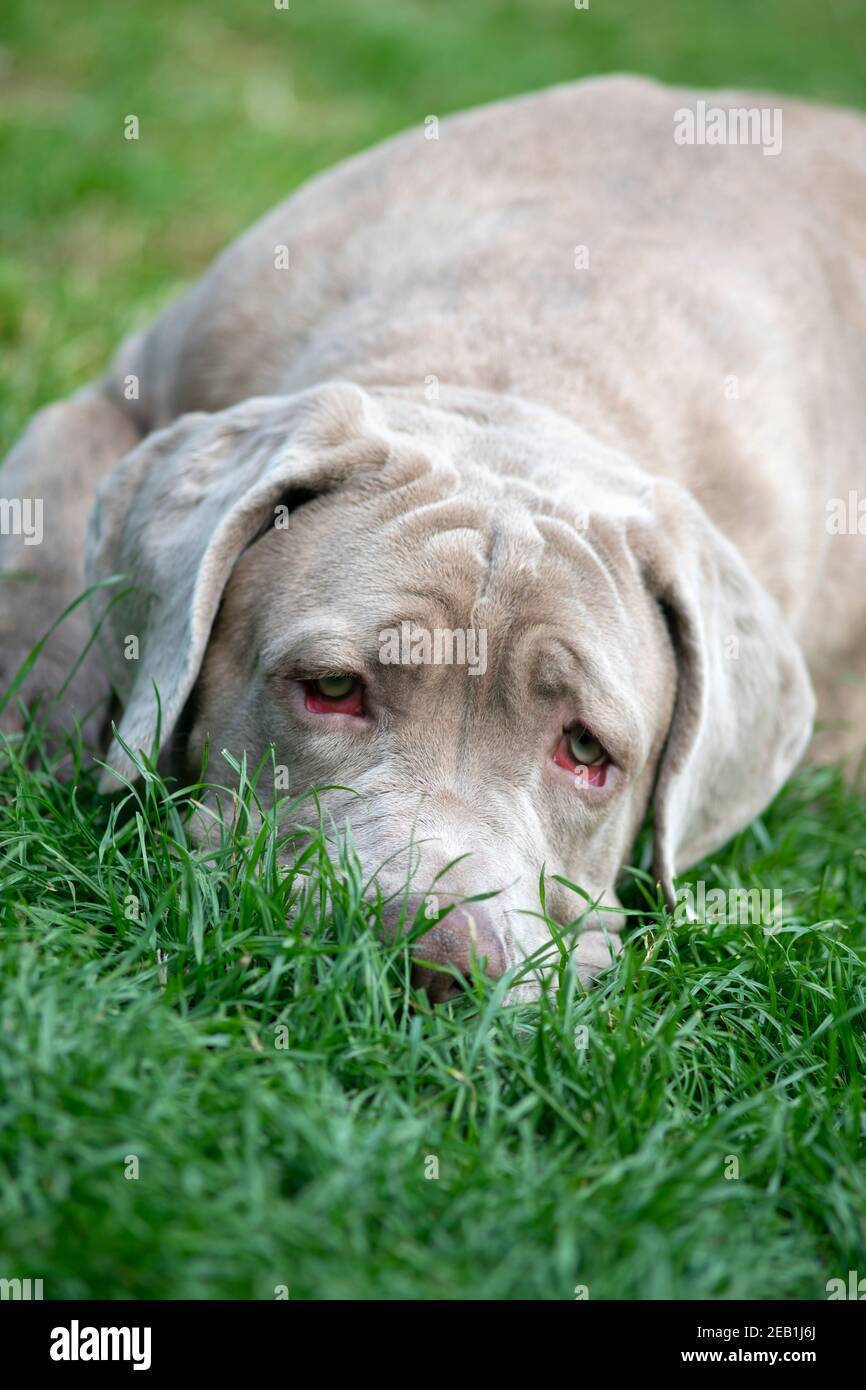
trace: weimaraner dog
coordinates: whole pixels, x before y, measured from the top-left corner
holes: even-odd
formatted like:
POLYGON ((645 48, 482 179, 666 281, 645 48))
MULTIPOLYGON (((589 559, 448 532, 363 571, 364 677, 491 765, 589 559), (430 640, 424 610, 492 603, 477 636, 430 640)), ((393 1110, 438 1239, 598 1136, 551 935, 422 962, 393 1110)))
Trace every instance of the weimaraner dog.
MULTIPOLYGON (((186 777, 198 772, 204 747, 276 760, 295 794, 317 785, 336 826, 350 817, 356 849, 383 897, 386 929, 429 916, 419 977, 435 999, 448 998, 475 959, 493 978, 554 943, 538 901, 539 873, 546 871, 548 918, 566 928, 585 981, 611 960, 619 917, 594 911, 558 878, 580 886, 597 907, 616 908, 615 885, 651 805, 656 877, 673 902, 675 875, 720 846, 765 807, 803 755, 855 765, 866 741, 866 121, 852 113, 737 93, 702 94, 616 76, 568 85, 418 127, 311 181, 242 237, 150 330, 124 343, 105 378, 36 416, 0 473, 6 519, 30 515, 20 499, 43 500, 43 544, 22 525, 3 538, 2 674, 8 682, 42 630, 88 584, 123 574, 125 590, 54 711, 65 725, 76 715, 113 770, 136 775, 106 716, 130 749, 154 752, 159 689, 163 756, 186 777)), ((83 605, 59 629, 20 693, 56 696, 92 630, 83 605)))

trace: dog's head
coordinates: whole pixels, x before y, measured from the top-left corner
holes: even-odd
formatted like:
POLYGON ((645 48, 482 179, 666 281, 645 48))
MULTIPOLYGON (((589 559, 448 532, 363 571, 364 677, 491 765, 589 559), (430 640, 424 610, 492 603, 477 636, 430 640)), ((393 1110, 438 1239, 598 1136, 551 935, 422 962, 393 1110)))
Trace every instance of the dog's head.
MULTIPOLYGON (((426 406, 401 395, 335 383, 291 398, 253 399, 217 415, 189 415, 144 441, 105 482, 93 515, 88 556, 89 583, 123 571, 136 586, 103 625, 102 642, 124 708, 120 736, 132 749, 152 749, 161 704, 161 740, 170 742, 185 708, 187 771, 196 772, 204 740, 256 763, 271 745, 295 795, 310 787, 339 787, 321 798, 337 825, 349 816, 356 848, 384 896, 386 924, 413 918, 423 901, 447 913, 418 947, 425 959, 466 970, 474 951, 494 975, 551 940, 537 903, 539 874, 547 868, 549 916, 566 926, 585 914, 586 902, 551 878, 559 874, 605 905, 650 803, 654 807, 656 873, 672 900, 672 874, 720 845, 767 803, 804 750, 814 706, 804 663, 775 605, 698 505, 677 484, 649 479, 556 415, 515 402, 461 393, 426 406), (487 892, 496 896, 460 909, 463 899, 487 892)), ((117 742, 107 761, 126 776, 135 770, 117 742)), ((447 995, 451 977, 432 975, 430 990, 447 995)))

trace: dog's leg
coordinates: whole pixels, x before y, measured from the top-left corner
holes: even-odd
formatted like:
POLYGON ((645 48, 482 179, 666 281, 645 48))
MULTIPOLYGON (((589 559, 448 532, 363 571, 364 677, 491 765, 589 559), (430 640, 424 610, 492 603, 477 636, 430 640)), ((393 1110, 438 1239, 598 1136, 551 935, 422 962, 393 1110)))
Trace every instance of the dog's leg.
MULTIPOLYGON (((62 402, 47 406, 34 417, 0 470, 0 702, 21 664, 59 615, 84 591, 83 558, 87 520, 99 480, 140 440, 139 432, 121 407, 97 384, 62 402)), ((68 616, 49 640, 34 668, 0 715, 0 727, 11 732, 20 727, 19 698, 30 704, 38 696, 53 706, 47 718, 47 728, 54 733, 71 727, 73 715, 82 721, 87 744, 98 744, 109 688, 93 648, 63 688, 92 635, 85 603, 68 616)))
POLYGON ((848 777, 862 782, 866 777, 866 627, 862 627, 838 665, 839 674, 833 679, 824 677, 820 670, 816 672, 815 681, 818 704, 817 720, 819 728, 813 737, 808 753, 809 760, 819 764, 840 763, 848 777))

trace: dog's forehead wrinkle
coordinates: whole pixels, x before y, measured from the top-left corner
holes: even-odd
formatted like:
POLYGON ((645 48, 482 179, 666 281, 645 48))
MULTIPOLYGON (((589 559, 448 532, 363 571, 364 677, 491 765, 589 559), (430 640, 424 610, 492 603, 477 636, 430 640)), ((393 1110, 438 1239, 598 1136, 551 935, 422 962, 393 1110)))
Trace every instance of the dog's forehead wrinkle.
MULTIPOLYGON (((534 519, 524 508, 504 505, 491 507, 489 503, 471 496, 460 496, 432 504, 426 509, 420 534, 421 545, 414 557, 422 573, 439 576, 444 561, 453 573, 456 564, 461 588, 452 590, 454 606, 472 611, 471 624, 480 605, 490 599, 509 600, 508 608, 526 599, 540 573, 544 555, 544 540, 535 525, 534 519)), ((413 591, 420 592, 426 588, 426 583, 418 582, 413 591)), ((441 592, 441 587, 431 578, 429 582, 441 592)))
POLYGON ((506 502, 496 507, 491 514, 487 538, 487 571, 478 595, 479 603, 500 593, 519 603, 527 598, 533 591, 543 563, 545 543, 534 518, 524 506, 506 502))
POLYGON ((448 496, 460 487, 461 471, 448 439, 413 438, 408 442, 391 433, 388 437, 389 449, 382 468, 373 480, 380 490, 393 498, 403 494, 406 505, 412 505, 415 489, 420 485, 427 488, 433 501, 437 496, 448 496))
POLYGON ((450 475, 438 475, 424 480, 424 486, 405 486, 383 493, 381 508, 382 524, 386 530, 412 538, 414 542, 426 546, 444 535, 479 531, 485 528, 490 504, 461 488, 459 474, 450 475))

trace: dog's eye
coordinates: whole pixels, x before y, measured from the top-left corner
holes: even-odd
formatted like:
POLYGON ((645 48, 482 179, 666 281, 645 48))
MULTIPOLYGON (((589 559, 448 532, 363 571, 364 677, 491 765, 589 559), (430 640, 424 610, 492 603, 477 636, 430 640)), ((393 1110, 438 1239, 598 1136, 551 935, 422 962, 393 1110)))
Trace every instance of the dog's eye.
POLYGON ((305 706, 308 711, 318 714, 349 714, 360 718, 364 713, 364 687, 362 682, 352 675, 330 675, 303 682, 305 690, 305 706))
POLYGON ((316 692, 324 698, 330 700, 341 701, 347 698, 358 683, 353 677, 336 675, 324 677, 311 683, 316 692))
POLYGON ((606 752, 600 742, 582 726, 576 726, 566 732, 566 739, 569 753, 576 763, 592 766, 599 764, 606 759, 606 752))
POLYGON ((552 759, 557 766, 569 772, 585 786, 601 787, 605 785, 610 761, 608 753, 598 739, 583 726, 577 725, 563 732, 552 759))

